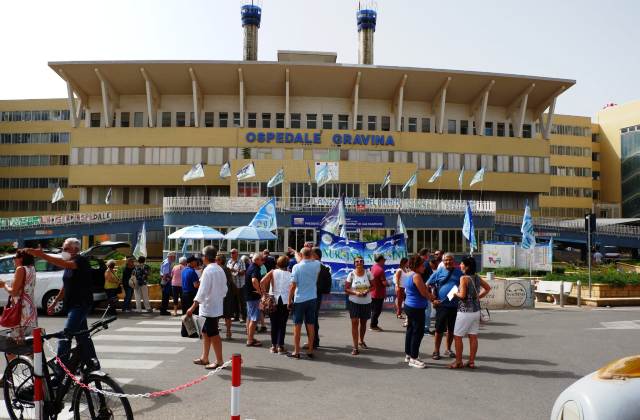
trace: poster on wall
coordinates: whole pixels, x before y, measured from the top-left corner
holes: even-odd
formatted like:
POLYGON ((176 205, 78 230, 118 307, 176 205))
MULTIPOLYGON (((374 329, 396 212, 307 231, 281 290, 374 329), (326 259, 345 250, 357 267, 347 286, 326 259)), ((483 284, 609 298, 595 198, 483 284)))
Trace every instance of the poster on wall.
POLYGON ((531 271, 552 271, 552 260, 549 252, 549 248, 547 244, 537 244, 533 249, 526 250, 516 245, 516 267, 519 268, 528 270, 530 267, 530 259, 531 261, 531 271))
POLYGON ((482 268, 505 268, 514 267, 515 263, 514 258, 514 249, 515 245, 512 243, 482 243, 482 268))

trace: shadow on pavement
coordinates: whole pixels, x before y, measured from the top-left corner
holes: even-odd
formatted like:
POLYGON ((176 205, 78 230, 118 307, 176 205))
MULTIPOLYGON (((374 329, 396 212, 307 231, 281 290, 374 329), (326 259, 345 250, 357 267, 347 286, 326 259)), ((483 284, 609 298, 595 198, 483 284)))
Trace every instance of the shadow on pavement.
MULTIPOLYGON (((316 377, 307 376, 295 370, 285 369, 277 367, 258 366, 244 367, 243 365, 242 370, 242 379, 254 382, 282 382, 305 381, 314 381, 316 377)), ((224 379, 230 379, 231 375, 227 373, 217 375, 224 379)), ((315 361, 311 361, 301 360, 302 361, 293 360, 292 363, 297 362, 303 362, 316 363, 315 361)))
MULTIPOLYGON (((151 399, 143 399, 143 401, 152 405, 139 409, 133 405, 134 400, 130 400, 134 412, 134 416, 137 417, 142 414, 148 412, 152 412, 168 404, 181 404, 183 400, 174 394, 173 394, 151 399)), ((158 391, 158 389, 132 384, 128 384, 124 386, 124 391, 128 394, 145 394, 143 393, 158 391)))
POLYGON ((506 333, 494 332, 485 332, 481 331, 479 335, 479 339, 482 340, 492 340, 513 339, 525 337, 523 335, 506 333))
POLYGON ((567 371, 534 370, 532 369, 521 369, 501 368, 493 366, 488 366, 478 363, 475 371, 467 368, 459 369, 449 369, 448 367, 449 363, 441 365, 436 365, 428 364, 428 368, 443 369, 455 372, 468 372, 470 375, 476 372, 481 373, 489 373, 503 376, 508 375, 528 376, 537 378, 552 379, 578 379, 582 377, 582 375, 578 375, 573 372, 567 371))
POLYGON ((396 370, 400 365, 404 364, 401 360, 401 353, 397 351, 393 351, 371 347, 366 350, 361 350, 358 356, 351 355, 351 346, 345 346, 343 347, 321 347, 317 353, 316 359, 313 363, 328 363, 333 365, 346 366, 355 368, 376 370, 385 369, 392 369, 396 370), (389 364, 376 362, 367 356, 369 354, 372 356, 395 357, 398 363, 389 364))
POLYGON ((557 364, 545 360, 527 359, 523 359, 502 357, 482 356, 478 356, 477 359, 479 361, 483 361, 503 363, 509 364, 526 365, 532 365, 553 366, 557 366, 557 364))

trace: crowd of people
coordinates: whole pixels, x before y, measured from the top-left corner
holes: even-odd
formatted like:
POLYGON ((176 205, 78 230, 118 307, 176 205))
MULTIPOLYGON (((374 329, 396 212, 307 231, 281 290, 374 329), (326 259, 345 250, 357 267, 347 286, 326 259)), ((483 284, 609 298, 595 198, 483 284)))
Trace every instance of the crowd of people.
MULTIPOLYGON (((169 253, 160 268, 162 295, 160 314, 191 316, 197 313, 202 321, 202 354, 192 362, 214 370, 223 365, 222 342, 219 324, 223 320, 225 339, 232 340, 232 322, 245 323, 247 347, 260 347, 264 344, 256 338, 257 334, 268 330, 264 319, 269 318, 271 335, 270 352, 299 360, 303 354, 311 360, 320 345, 319 313, 323 295, 330 293, 332 281, 330 268, 322 263, 322 250, 307 242, 300 252, 290 249, 288 254, 275 259, 268 250, 248 256, 240 256, 238 250, 232 249, 228 259, 213 246, 204 247, 201 256, 180 257, 176 262, 176 253, 169 253), (293 319, 293 344, 288 352, 285 342, 289 317, 293 319), (304 325, 308 342, 300 344, 304 325), (215 361, 210 361, 210 349, 214 351, 215 361)), ((426 364, 420 357, 420 345, 425 334, 434 334, 434 347, 430 358, 439 361, 444 338, 444 355, 455 360, 448 366, 453 369, 465 367, 475 368, 480 318, 480 300, 491 288, 476 272, 476 260, 471 257, 463 258, 457 267, 453 254, 424 249, 410 258, 403 258, 393 277, 395 292, 395 314, 405 328, 404 360, 410 367, 425 368, 426 364), (464 336, 469 336, 469 359, 465 365, 462 360, 464 336), (435 324, 431 329, 431 311, 435 309, 435 324)), ((63 300, 68 315, 65 328, 77 331, 84 329, 92 298, 86 258, 79 255, 79 241, 71 238, 64 242, 62 258, 52 257, 36 249, 19 250, 14 259, 16 265, 15 280, 11 285, 0 283, 9 293, 13 302, 21 301, 22 311, 18 327, 24 337, 37 323, 37 314, 33 303, 36 274, 33 268, 34 257, 42 258, 65 269, 63 289, 47 310, 52 312, 59 300, 63 300)), ((354 257, 354 267, 345 280, 344 289, 351 326, 352 355, 356 356, 370 347, 365 342, 366 331, 385 332, 379 324, 388 285, 385 270, 385 256, 377 255, 371 268, 367 270, 363 256, 354 257)), ((137 311, 153 312, 149 301, 148 282, 150 269, 144 258, 128 257, 119 277, 114 260, 106 262, 105 289, 110 303, 109 310, 115 312, 119 294, 124 293, 121 311, 131 311, 131 302, 135 295, 137 311)), ((89 356, 96 355, 93 346, 88 345, 89 356)), ((61 340, 62 354, 69 344, 61 340)))

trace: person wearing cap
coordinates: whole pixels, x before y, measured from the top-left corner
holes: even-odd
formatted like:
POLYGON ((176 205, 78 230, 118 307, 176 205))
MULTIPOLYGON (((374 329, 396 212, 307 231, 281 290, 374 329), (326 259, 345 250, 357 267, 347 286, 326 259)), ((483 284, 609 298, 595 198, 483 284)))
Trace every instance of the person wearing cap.
POLYGON ((383 331, 378 324, 380 315, 382 311, 384 300, 386 296, 386 287, 388 285, 385 272, 385 259, 384 255, 380 254, 374 257, 375 264, 371 268, 371 273, 373 277, 371 284, 371 321, 370 330, 375 331, 383 331))
POLYGON ((167 258, 162 262, 160 269, 160 274, 161 278, 160 283, 162 290, 162 299, 161 303, 160 314, 167 316, 172 314, 168 310, 169 302, 172 292, 171 279, 172 281, 172 269, 175 262, 176 256, 175 252, 172 251, 167 254, 167 258))
POLYGON ((194 297, 195 297, 197 289, 199 285, 199 277, 196 271, 198 264, 198 259, 194 256, 189 256, 186 262, 187 266, 183 270, 181 274, 182 286, 182 313, 186 314, 187 310, 192 306, 194 297))
POLYGON ((171 283, 173 303, 173 316, 177 316, 178 306, 179 302, 182 298, 182 271, 186 268, 187 264, 187 258, 183 256, 179 258, 179 263, 172 268, 171 277, 171 283))

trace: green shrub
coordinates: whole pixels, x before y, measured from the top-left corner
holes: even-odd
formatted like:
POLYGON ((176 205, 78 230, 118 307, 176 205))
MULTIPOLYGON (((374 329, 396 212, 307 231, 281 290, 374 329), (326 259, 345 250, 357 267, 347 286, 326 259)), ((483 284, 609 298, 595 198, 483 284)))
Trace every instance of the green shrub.
MULTIPOLYGON (((160 284, 160 267, 161 263, 159 262, 148 261, 147 263, 150 267, 151 270, 148 281, 148 284, 160 284)), ((118 268, 117 275, 124 281, 128 281, 128 279, 122 279, 123 271, 124 266, 118 268)))
MULTIPOLYGON (((600 283, 601 284, 607 284, 616 287, 623 287, 626 285, 636 285, 640 284, 640 276, 635 273, 630 273, 620 272, 611 268, 592 272, 592 284, 600 283)), ((550 273, 545 276, 545 280, 554 281, 559 281, 576 282, 579 280, 583 285, 588 283, 588 272, 577 272, 567 274, 550 273)))

